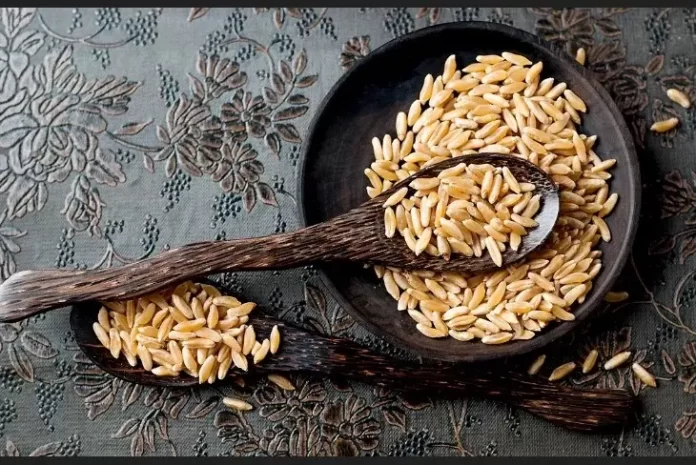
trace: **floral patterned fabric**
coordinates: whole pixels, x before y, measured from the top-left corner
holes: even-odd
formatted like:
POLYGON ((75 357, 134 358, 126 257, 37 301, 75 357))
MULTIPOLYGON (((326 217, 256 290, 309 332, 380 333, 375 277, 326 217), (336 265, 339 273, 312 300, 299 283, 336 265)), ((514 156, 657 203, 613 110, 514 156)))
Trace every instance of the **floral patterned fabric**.
MULTIPOLYGON (((550 356, 539 377, 566 361, 580 362, 595 347, 601 363, 624 349, 658 378, 658 389, 645 388, 626 365, 610 372, 575 373, 563 382, 576 386, 626 388, 640 395, 645 407, 635 428, 612 435, 575 435, 508 406, 479 399, 443 400, 402 395, 361 384, 317 378, 291 377, 297 389, 288 393, 266 382, 249 380, 245 388, 153 389, 121 382, 96 369, 76 348, 65 309, 0 328, 0 455, 548 455, 693 455, 696 451, 696 160, 693 151, 696 111, 682 109, 665 97, 667 88, 679 88, 696 100, 696 9, 580 10, 455 8, 449 9, 98 9, 1 9, 0 22, 0 278, 31 268, 83 269, 118 266, 188 242, 277 233, 299 227, 295 198, 300 150, 312 114, 332 84, 357 61, 388 40, 430 24, 464 20, 495 21, 532 31, 573 55, 579 46, 587 50, 587 66, 615 98, 635 137, 642 166, 644 198, 641 226, 633 254, 617 290, 629 291, 629 300, 607 306, 598 320, 545 352, 550 356), (647 131, 653 120, 678 116, 681 126, 660 136, 647 131), (242 396, 256 407, 240 414, 221 405, 224 395, 242 396)), ((288 320, 322 333, 348 337, 397 357, 403 354, 359 328, 337 305, 320 284, 314 267, 271 273, 227 273, 219 277, 226 286, 288 320)), ((517 369, 524 371, 534 357, 525 357, 517 369)))

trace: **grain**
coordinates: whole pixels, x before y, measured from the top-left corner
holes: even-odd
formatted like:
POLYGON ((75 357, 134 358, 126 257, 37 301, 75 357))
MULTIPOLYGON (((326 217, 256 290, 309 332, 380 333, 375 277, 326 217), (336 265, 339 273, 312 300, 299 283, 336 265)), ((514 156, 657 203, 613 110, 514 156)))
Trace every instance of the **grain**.
POLYGON ((142 345, 138 345, 137 350, 137 354, 141 361, 143 368, 148 371, 153 371, 153 362, 152 357, 148 349, 142 345))
POLYGON ((126 310, 122 303, 116 302, 102 302, 103 305, 108 308, 115 313, 124 314, 126 313, 126 310))
POLYGON ((172 376, 177 376, 180 374, 164 366, 157 366, 150 371, 157 376, 163 377, 167 376, 174 377, 172 376))
POLYGON ((396 231, 397 227, 396 215, 394 209, 390 207, 385 209, 384 224, 385 222, 385 236, 389 238, 393 237, 396 231))
POLYGON ((473 340, 475 336, 470 332, 466 331, 462 331, 450 330, 448 332, 449 336, 457 340, 462 341, 468 341, 473 340))
POLYGON ((611 370, 618 367, 630 359, 631 355, 632 355, 630 351, 624 351, 614 356, 605 362, 604 367, 605 370, 611 370))
POLYGON ((564 364, 557 367, 551 374, 548 379, 551 382, 557 381, 561 380, 567 376, 575 369, 576 365, 574 362, 569 362, 564 364))
POLYGON ((624 301, 628 299, 630 295, 626 292, 609 292, 605 295, 604 300, 607 302, 612 303, 616 303, 624 301))
POLYGON ((490 236, 485 239, 486 250, 487 249, 494 263, 500 268, 503 264, 503 260, 502 255, 493 237, 490 236))
POLYGON ((253 356, 253 360, 254 364, 258 364, 265 359, 269 352, 270 346, 270 341, 267 339, 265 339, 258 350, 253 356))
POLYGON ((206 318, 201 318, 199 319, 191 320, 187 320, 177 324, 172 328, 174 331, 183 332, 191 332, 195 333, 198 330, 202 328, 206 325, 206 318))
POLYGON ((403 141, 408 131, 407 115, 403 112, 399 112, 397 116, 396 121, 396 130, 397 136, 399 140, 403 141))
POLYGON ((667 90, 667 95, 670 99, 684 108, 687 109, 690 107, 691 103, 689 97, 683 92, 677 89, 672 88, 667 90))
POLYGON ((182 355, 184 366, 191 372, 196 376, 198 371, 198 363, 193 353, 192 349, 186 347, 182 348, 182 355))
POLYGON ((231 353, 232 359, 233 362, 236 367, 244 371, 248 371, 248 362, 245 356, 241 354, 242 353, 236 351, 232 351, 231 353))
POLYGON ((566 89, 563 94, 568 104, 574 109, 583 113, 587 113, 587 109, 586 105, 582 99, 570 89, 566 89))
POLYGON ((432 107, 440 107, 444 106, 446 102, 450 99, 454 91, 450 89, 445 89, 438 92, 431 97, 429 104, 432 107))
POLYGON ((98 313, 98 322, 102 327, 102 328, 108 332, 111 326, 109 316, 109 312, 105 307, 101 307, 101 308, 98 313))
POLYGON ((199 372, 199 383, 205 383, 213 372, 216 366, 217 361, 215 355, 209 355, 201 366, 199 372))
POLYGON ((249 411, 253 409, 252 405, 240 399, 228 397, 224 397, 222 400, 225 406, 235 410, 242 411, 249 411))
POLYGON ((230 368, 231 368, 232 363, 231 358, 227 358, 218 363, 217 379, 221 380, 226 378, 230 368))
POLYGON ((192 310, 188 303, 181 297, 176 294, 172 294, 172 302, 177 310, 189 320, 195 318, 192 310))
POLYGON ((653 388, 657 387, 656 380, 654 376, 638 363, 632 363, 632 370, 644 384, 653 388))
POLYGON ((191 348, 191 350, 195 350, 196 358, 196 362, 200 365, 202 365, 205 361, 208 355, 208 349, 204 348, 191 348))
POLYGON ((586 51, 585 49, 581 47, 576 51, 575 60, 582 66, 584 66, 586 61, 586 51))
POLYGON ((551 312, 554 317, 559 320, 564 321, 573 321, 576 319, 574 314, 571 313, 558 306, 553 306, 551 312))
POLYGON ((195 297, 191 299, 191 305, 190 305, 194 318, 198 319, 199 318, 206 318, 205 311, 203 310, 203 306, 201 301, 197 298, 195 297))
MULTIPOLYGON (((431 273, 374 267, 400 311, 405 311, 426 337, 450 337, 463 341, 492 342, 529 339, 554 321, 574 321, 573 307, 584 302, 602 265, 597 249, 599 240, 612 240, 607 218, 620 200, 610 189, 611 172, 616 160, 600 158, 595 135, 581 133, 582 117, 588 110, 586 103, 565 84, 543 74, 544 64, 507 51, 497 55, 477 56, 477 61, 452 73, 455 57, 449 56, 441 74, 426 77, 419 96, 404 115, 396 115, 395 133, 376 140, 378 156, 365 173, 369 183, 368 194, 373 197, 388 189, 394 182, 442 160, 466 154, 496 152, 524 158, 548 172, 560 189, 561 213, 547 243, 523 261, 497 270, 472 275, 431 273), (400 147, 395 142, 405 133, 400 147)), ((538 226, 534 218, 542 206, 532 184, 517 182, 508 170, 460 164, 430 179, 420 180, 385 201, 385 236, 404 240, 413 253, 438 255, 450 260, 457 255, 489 257, 501 266, 502 250, 518 250, 530 228, 538 226)), ((579 62, 586 59, 586 51, 577 50, 579 62)))
POLYGON ((92 328, 100 343, 117 359, 122 353, 129 365, 136 366, 139 360, 143 368, 158 376, 179 376, 182 370, 188 375, 198 378, 199 383, 211 383, 226 376, 232 364, 245 372, 249 367, 244 352, 250 353, 249 344, 253 350, 254 363, 260 363, 270 354, 276 353, 280 346, 280 333, 277 327, 273 328, 269 339, 264 339, 263 343, 257 342, 255 330, 252 325, 246 324, 256 304, 252 302, 243 303, 231 296, 223 296, 215 287, 184 282, 172 290, 134 300, 104 303, 92 328), (103 324, 109 325, 108 332, 103 324))
POLYGON ((605 242, 609 242, 611 239, 611 233, 609 228, 607 224, 604 219, 598 216, 592 216, 592 220, 597 226, 599 230, 600 234, 602 238, 605 242))
POLYGON ((276 354, 279 349, 281 340, 280 332, 277 325, 275 325, 272 330, 271 332, 270 341, 270 350, 271 354, 276 354))
POLYGON ((213 298, 212 304, 222 307, 229 308, 238 306, 242 303, 239 300, 231 296, 226 296, 218 295, 213 298))
POLYGON ((198 329, 195 333, 198 337, 209 340, 215 343, 223 341, 221 335, 219 332, 208 327, 198 329))
POLYGON ((499 333, 491 335, 486 336, 481 339, 481 342, 485 344, 492 344, 490 345, 501 344, 509 341, 513 338, 513 334, 502 332, 504 333, 499 333))
POLYGON ((296 388, 290 380, 283 376, 276 374, 269 374, 267 377, 268 380, 282 389, 286 391, 294 391, 296 388))
POLYGON ((135 315, 135 302, 132 300, 128 300, 126 303, 126 313, 127 323, 128 327, 132 327, 134 325, 135 315))
POLYGON ((174 364, 183 364, 183 357, 181 349, 178 343, 171 339, 167 345, 168 350, 172 357, 174 364))
POLYGON ((674 128, 679 124, 679 118, 673 117, 668 119, 655 122, 651 125, 650 130, 659 133, 663 133, 669 131, 674 128))
POLYGON ((566 305, 569 306, 571 305, 584 294, 588 287, 584 284, 580 284, 573 287, 565 294, 564 299, 566 305))
POLYGON ((531 66, 527 72, 525 78, 525 82, 530 85, 537 81, 540 74, 543 68, 543 62, 538 62, 531 66))
POLYGON ((397 191, 392 194, 385 202, 383 206, 386 208, 398 204, 405 197, 408 192, 408 188, 404 187, 397 191))
POLYGON ((153 317, 152 321, 152 325, 153 327, 158 328, 164 320, 170 313, 169 308, 168 306, 164 308, 159 310, 153 317))
POLYGON ((585 359, 582 366, 582 373, 585 374, 589 373, 595 366, 598 358, 599 353, 596 349, 592 349, 585 359))
POLYGON ((123 348, 123 352, 128 364, 132 367, 138 366, 137 365, 137 357, 131 353, 129 349, 125 346, 123 348))
POLYGON ((110 350, 110 337, 109 332, 105 330, 104 326, 98 322, 94 322, 93 325, 93 330, 100 342, 104 347, 110 350))
POLYGON ((120 336, 118 330, 115 328, 111 328, 109 332, 109 343, 108 348, 113 358, 118 358, 120 354, 122 348, 122 344, 120 336))
POLYGON ((227 309, 226 316, 229 317, 241 317, 245 316, 249 314, 256 308, 256 304, 252 302, 248 302, 243 304, 232 307, 227 309))
MULTIPOLYGON (((420 100, 415 100, 411 105, 408 112, 407 117, 407 126, 413 126, 420 117, 422 113, 422 106, 420 100)), ((376 140, 379 142, 379 138, 374 138, 373 141, 376 140)), ((381 144, 379 150, 381 154, 381 144)), ((375 151, 377 150, 375 147, 375 151)))
POLYGON ((241 345, 233 335, 228 333, 224 333, 226 334, 222 334, 222 342, 229 347, 232 351, 241 352, 242 352, 242 347, 241 345))
POLYGON ((528 375, 534 375, 538 373, 544 364, 546 359, 546 354, 541 354, 543 355, 538 356, 533 363, 532 363, 527 371, 528 375))
POLYGON ((439 338, 446 337, 447 333, 423 324, 419 322, 416 326, 417 330, 427 337, 432 338, 439 338))
POLYGON ((161 363, 165 363, 169 365, 173 365, 176 361, 172 355, 168 351, 161 349, 149 349, 154 361, 161 361, 161 363))
POLYGON ((450 55, 445 62, 442 76, 442 80, 445 84, 451 80, 454 76, 457 71, 456 55, 450 55))
POLYGON ((425 78, 421 89, 419 95, 419 99, 421 104, 425 103, 431 98, 433 90, 434 79, 432 75, 428 74, 425 78))
POLYGON ((509 52, 502 52, 502 57, 506 60, 510 62, 515 65, 522 66, 527 66, 532 64, 532 62, 524 56, 516 54, 509 52))
POLYGON ((134 318, 134 322, 135 326, 143 326, 150 322, 155 314, 156 306, 154 303, 149 303, 145 309, 134 318))
POLYGON ((250 354, 253 347, 256 341, 256 334, 253 326, 247 326, 243 336, 242 351, 243 354, 246 355, 250 354))

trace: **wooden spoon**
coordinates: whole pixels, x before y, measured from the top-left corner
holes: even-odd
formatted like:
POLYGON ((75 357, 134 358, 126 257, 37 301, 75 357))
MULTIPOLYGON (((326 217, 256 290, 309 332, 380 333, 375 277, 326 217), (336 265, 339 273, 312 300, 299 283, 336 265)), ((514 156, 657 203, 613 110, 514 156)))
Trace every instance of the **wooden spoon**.
POLYGON ((504 265, 518 261, 544 242, 555 225, 559 210, 559 194, 555 183, 534 164, 518 157, 490 154, 478 154, 450 159, 423 170, 398 183, 391 189, 352 210, 329 221, 292 232, 263 237, 234 240, 201 242, 183 246, 125 266, 100 270, 80 271, 55 270, 25 271, 13 274, 0 287, 0 322, 11 322, 68 304, 93 300, 115 300, 135 297, 164 288, 185 280, 227 270, 258 270, 295 267, 319 261, 348 261, 425 270, 479 272, 496 267, 487 253, 478 258, 455 255, 449 260, 424 254, 417 256, 409 249, 401 236, 385 237, 383 203, 390 194, 417 178, 436 176, 439 172, 463 162, 508 167, 519 182, 533 183, 541 197, 541 207, 535 218, 539 224, 524 237, 517 252, 507 248, 503 255, 504 265))
MULTIPOLYGON (((634 411, 637 407, 636 399, 626 390, 604 390, 576 389, 544 381, 499 368, 495 370, 478 365, 458 365, 432 361, 420 364, 401 361, 377 354, 349 340, 318 335, 281 322, 255 315, 252 322, 258 334, 269 334, 274 325, 278 325, 282 336, 280 350, 274 355, 270 355, 259 365, 250 364, 248 375, 255 376, 276 373, 291 373, 302 372, 317 375, 342 377, 383 386, 396 390, 419 391, 426 395, 471 395, 506 401, 554 424, 576 431, 593 432, 620 428, 635 417, 634 411)), ((132 383, 180 388, 198 386, 198 379, 186 375, 175 377, 158 377, 138 366, 130 367, 123 358, 115 359, 98 341, 92 329, 101 305, 94 301, 73 307, 71 315, 71 324, 77 344, 92 361, 104 371, 132 383)), ((229 377, 217 383, 227 384, 233 376, 246 374, 234 369, 229 377)))

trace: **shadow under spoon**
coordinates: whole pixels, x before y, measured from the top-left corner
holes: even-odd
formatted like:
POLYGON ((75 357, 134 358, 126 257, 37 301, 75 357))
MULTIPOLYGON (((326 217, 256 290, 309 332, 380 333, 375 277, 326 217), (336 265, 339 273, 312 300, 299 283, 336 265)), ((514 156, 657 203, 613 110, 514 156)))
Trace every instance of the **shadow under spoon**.
POLYGON ((131 264, 108 269, 81 271, 51 270, 17 272, 0 285, 0 322, 12 322, 65 305, 94 300, 103 301, 137 297, 187 280, 222 271, 262 270, 303 266, 315 262, 355 262, 424 270, 478 272, 496 268, 488 253, 476 258, 456 254, 449 260, 424 254, 416 256, 399 235, 387 239, 384 230, 384 200, 396 190, 409 185, 413 179, 436 176, 441 171, 461 163, 490 164, 497 167, 507 166, 518 181, 534 184, 542 205, 535 218, 539 224, 523 237, 517 252, 508 247, 502 255, 504 265, 509 265, 523 258, 546 240, 555 225, 559 210, 559 194, 555 183, 537 166, 519 157, 491 154, 478 154, 453 158, 433 165, 399 182, 391 189, 348 212, 326 222, 288 233, 254 238, 193 243, 131 264))
MULTIPOLYGON (((248 374, 233 368, 226 379, 215 383, 225 384, 236 375, 256 376, 277 373, 301 373, 350 379, 382 386, 401 391, 416 391, 429 396, 448 396, 459 395, 484 397, 503 401, 523 409, 556 425, 575 431, 590 432, 618 430, 635 418, 637 399, 626 390, 604 390, 576 389, 536 379, 507 370, 486 368, 479 365, 458 365, 428 360, 423 364, 407 362, 380 355, 347 339, 322 336, 282 322, 259 316, 252 321, 258 334, 269 334, 274 325, 278 325, 282 338, 279 351, 263 360, 259 365, 250 364, 248 374)), ((131 367, 123 358, 115 359, 99 342, 92 329, 101 305, 95 302, 74 306, 71 313, 71 324, 77 344, 92 361, 104 371, 129 382, 148 385, 184 388, 198 386, 198 379, 189 376, 158 377, 139 366, 131 367)))

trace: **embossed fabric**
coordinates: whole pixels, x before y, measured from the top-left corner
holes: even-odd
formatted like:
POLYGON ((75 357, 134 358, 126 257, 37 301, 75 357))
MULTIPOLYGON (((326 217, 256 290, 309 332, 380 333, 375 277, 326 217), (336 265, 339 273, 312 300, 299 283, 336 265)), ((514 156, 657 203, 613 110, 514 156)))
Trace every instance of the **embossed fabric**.
MULTIPOLYGON (((624 350, 658 377, 658 389, 645 388, 626 365, 612 371, 597 370, 586 376, 577 371, 563 382, 584 387, 622 387, 639 393, 645 407, 635 428, 613 435, 579 435, 562 430, 506 405, 477 399, 416 399, 358 383, 291 377, 298 389, 289 393, 263 381, 252 382, 241 392, 230 387, 171 390, 143 388, 116 380, 91 365, 76 348, 65 309, 0 328, 0 448, 2 455, 559 455, 693 455, 696 451, 696 285, 694 265, 696 250, 696 176, 693 150, 696 112, 680 108, 666 97, 666 88, 679 88, 696 99, 696 9, 605 9, 577 10, 460 8, 444 9, 63 9, 2 9, 0 20, 0 269, 2 280, 17 270, 43 267, 68 269, 118 266, 191 241, 271 234, 299 227, 295 199, 301 143, 312 114, 332 84, 354 63, 390 39, 434 23, 462 20, 496 21, 532 31, 570 53, 584 46, 589 68, 614 97, 631 128, 639 149, 644 185, 642 222, 633 255, 617 289, 630 292, 628 301, 606 306, 606 316, 551 349, 542 374, 567 361, 581 362, 590 350, 598 348, 600 363, 624 350), (225 408, 219 400, 225 395, 243 396, 256 407, 242 415, 225 408), (659 136, 648 131, 652 121, 671 116, 680 118, 680 127, 659 136)), ((311 268, 271 273, 227 273, 220 278, 228 287, 284 318, 323 333, 349 337, 396 357, 403 354, 360 329, 331 299, 311 268)), ((524 358, 515 369, 525 370, 532 358, 524 358)))

